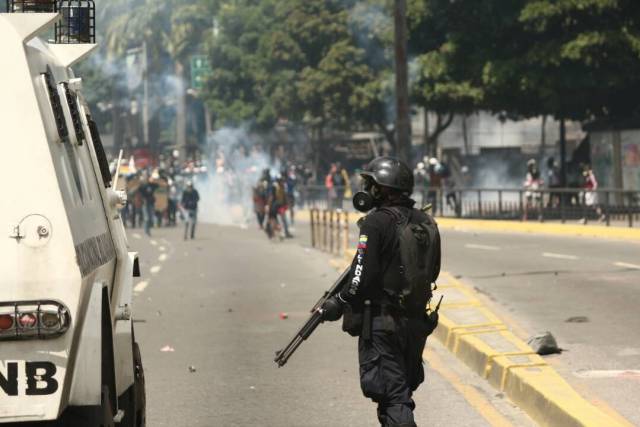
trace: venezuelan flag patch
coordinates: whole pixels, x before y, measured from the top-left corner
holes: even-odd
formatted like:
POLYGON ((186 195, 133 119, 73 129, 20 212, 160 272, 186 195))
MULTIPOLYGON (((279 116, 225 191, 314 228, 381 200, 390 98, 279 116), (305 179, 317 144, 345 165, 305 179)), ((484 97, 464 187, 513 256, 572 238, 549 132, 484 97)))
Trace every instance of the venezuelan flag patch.
POLYGON ((358 244, 357 249, 366 249, 367 245, 368 237, 367 235, 360 235, 358 244))

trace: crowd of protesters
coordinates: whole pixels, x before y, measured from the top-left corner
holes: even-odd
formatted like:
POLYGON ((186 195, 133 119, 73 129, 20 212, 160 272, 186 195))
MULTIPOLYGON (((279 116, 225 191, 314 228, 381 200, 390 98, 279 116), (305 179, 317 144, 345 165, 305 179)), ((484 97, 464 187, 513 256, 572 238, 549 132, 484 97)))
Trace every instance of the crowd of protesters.
POLYGON ((253 189, 253 206, 259 228, 265 231, 269 239, 277 238, 281 239, 293 237, 292 228, 295 224, 295 208, 299 197, 298 184, 306 185, 310 176, 309 170, 292 164, 284 167, 274 175, 269 168, 265 168, 253 189))
POLYGON ((127 195, 127 202, 121 213, 123 223, 126 227, 135 228, 142 227, 146 235, 150 236, 153 228, 177 226, 179 220, 185 224, 185 240, 189 237, 194 238, 198 207, 199 195, 193 184, 193 179, 199 174, 206 173, 206 167, 197 162, 190 161, 178 167, 176 159, 170 156, 167 160, 163 155, 155 166, 149 163, 137 168, 133 157, 123 163, 119 172, 124 182, 124 190, 127 195), (190 226, 190 233, 186 232, 190 226))

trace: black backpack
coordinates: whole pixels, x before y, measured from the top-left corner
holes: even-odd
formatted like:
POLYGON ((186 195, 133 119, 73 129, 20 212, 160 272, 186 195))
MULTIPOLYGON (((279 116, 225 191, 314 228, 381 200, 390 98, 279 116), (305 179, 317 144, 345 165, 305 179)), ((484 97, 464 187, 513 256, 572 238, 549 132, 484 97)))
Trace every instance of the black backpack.
POLYGON ((432 296, 432 285, 439 276, 441 264, 441 244, 439 231, 436 223, 431 216, 424 212, 393 207, 386 207, 381 209, 388 212, 395 218, 396 226, 396 235, 397 241, 395 247, 399 251, 400 273, 403 280, 399 287, 392 291, 406 310, 408 314, 413 315, 424 313, 427 304, 432 296))

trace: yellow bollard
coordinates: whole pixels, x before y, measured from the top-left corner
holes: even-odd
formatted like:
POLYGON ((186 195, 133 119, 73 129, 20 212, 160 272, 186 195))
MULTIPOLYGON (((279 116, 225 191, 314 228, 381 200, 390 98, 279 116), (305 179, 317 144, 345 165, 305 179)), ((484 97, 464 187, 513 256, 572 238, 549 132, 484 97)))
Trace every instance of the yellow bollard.
POLYGON ((329 246, 328 251, 329 253, 333 253, 334 247, 334 216, 335 212, 332 210, 330 211, 329 212, 329 246))
POLYGON ((348 254, 349 250, 349 213, 345 211, 344 213, 344 217, 342 245, 342 256, 346 256, 348 254))
POLYGON ((328 237, 327 232, 328 234, 327 223, 327 210, 323 210, 322 215, 322 246, 321 250, 326 251, 327 247, 328 237))
POLYGON ((311 246, 312 248, 316 248, 316 231, 315 214, 316 210, 317 209, 313 208, 310 211, 310 215, 311 235, 311 246))

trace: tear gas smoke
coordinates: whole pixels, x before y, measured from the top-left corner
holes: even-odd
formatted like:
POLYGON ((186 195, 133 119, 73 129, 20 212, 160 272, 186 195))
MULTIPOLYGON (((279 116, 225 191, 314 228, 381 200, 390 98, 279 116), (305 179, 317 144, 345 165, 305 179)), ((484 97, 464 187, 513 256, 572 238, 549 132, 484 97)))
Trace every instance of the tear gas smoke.
POLYGON ((200 196, 198 215, 199 221, 224 225, 245 225, 253 220, 254 213, 252 199, 253 189, 264 169, 269 169, 272 176, 276 176, 280 169, 280 162, 271 162, 268 154, 263 151, 263 139, 258 135, 249 133, 246 128, 223 128, 214 132, 208 140, 207 147, 203 152, 203 161, 207 166, 206 173, 200 175, 195 179, 195 184, 200 196))

